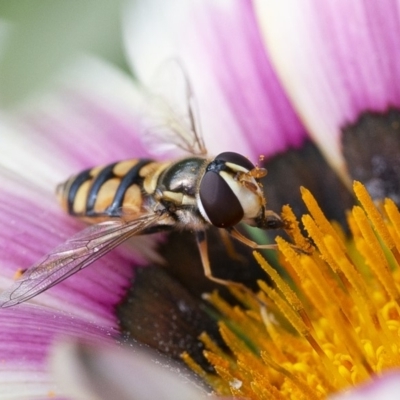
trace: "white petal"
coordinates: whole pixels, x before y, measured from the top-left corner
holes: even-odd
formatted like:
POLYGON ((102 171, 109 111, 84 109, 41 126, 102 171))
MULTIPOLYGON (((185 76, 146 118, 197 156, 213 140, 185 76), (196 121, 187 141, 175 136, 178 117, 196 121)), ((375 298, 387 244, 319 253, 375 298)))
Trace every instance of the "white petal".
POLYGON ((182 373, 181 368, 172 363, 168 365, 160 363, 151 353, 142 350, 125 347, 95 346, 77 342, 67 341, 55 345, 52 360, 52 366, 56 380, 65 394, 77 399, 85 400, 90 399, 107 400, 113 398, 121 400, 153 400, 157 399, 170 400, 189 400, 204 399, 205 392, 195 385, 182 373))
POLYGON ((375 377, 373 381, 337 395, 328 397, 331 400, 395 400, 399 399, 400 387, 400 376, 398 371, 389 371, 380 377, 375 377))

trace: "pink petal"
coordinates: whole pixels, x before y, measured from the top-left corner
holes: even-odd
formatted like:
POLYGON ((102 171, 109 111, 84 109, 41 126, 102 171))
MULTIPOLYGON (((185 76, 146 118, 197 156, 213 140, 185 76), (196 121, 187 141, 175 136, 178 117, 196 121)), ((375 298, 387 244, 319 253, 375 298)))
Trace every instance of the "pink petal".
POLYGON ((201 123, 207 146, 212 154, 227 150, 236 150, 256 160, 260 154, 270 155, 283 150, 290 146, 298 146, 305 137, 305 131, 293 110, 276 77, 262 43, 260 34, 257 27, 251 1, 226 2, 222 1, 184 2, 177 0, 166 3, 158 0, 134 2, 132 8, 128 10, 126 20, 126 43, 133 64, 143 79, 149 79, 153 70, 167 58, 176 57, 182 60, 189 72, 199 104, 201 123))
POLYGON ((377 2, 334 0, 325 1, 311 0, 300 2, 293 0, 279 1, 266 1, 262 0, 257 2, 259 20, 264 32, 266 42, 277 71, 291 99, 313 137, 319 144, 334 166, 345 176, 344 163, 341 153, 340 142, 340 128, 356 120, 360 113, 367 110, 384 111, 390 106, 400 106, 400 93, 398 89, 400 77, 400 62, 397 56, 400 50, 398 38, 400 29, 399 4, 394 0, 385 0, 377 2))
MULTIPOLYGON (((69 237, 83 228, 83 224, 66 215, 58 206, 54 197, 51 193, 43 191, 23 180, 16 175, 1 170, 2 186, 0 190, 0 223, 2 227, 0 231, 0 251, 2 262, 0 268, 0 288, 4 289, 11 285, 13 277, 19 268, 27 268, 69 237)), ((32 301, 60 310, 69 312, 78 317, 95 322, 100 325, 111 327, 116 327, 117 323, 114 311, 115 306, 123 297, 133 275, 133 266, 145 261, 122 249, 118 249, 96 261, 93 265, 71 277, 43 294, 36 297, 32 301)))
MULTIPOLYGON (((54 94, 22 111, 6 123, 2 119, 2 155, 0 173, 1 182, 0 193, 0 253, 2 261, 0 268, 0 291, 10 286, 17 271, 29 267, 44 255, 82 229, 85 225, 64 213, 58 204, 54 193, 55 185, 83 168, 122 159, 146 155, 136 135, 136 118, 130 112, 129 105, 136 102, 135 96, 124 78, 112 73, 107 76, 108 82, 118 94, 111 100, 103 88, 90 92, 84 90, 84 85, 77 82, 80 92, 70 87, 62 95, 54 94)), ((0 398, 3 393, 18 398, 45 398, 49 396, 59 398, 58 388, 48 376, 45 362, 49 346, 55 336, 60 334, 82 336, 90 341, 107 339, 118 333, 118 323, 114 308, 124 296, 134 274, 134 266, 147 261, 136 252, 121 247, 100 259, 91 266, 29 301, 41 305, 35 307, 25 304, 6 309, 0 309, 0 359, 0 398)), ((153 240, 142 245, 148 253, 152 252, 153 240)), ((90 77, 97 82, 98 76, 94 72, 90 77)), ((101 75, 104 71, 100 69, 94 69, 101 75)))
POLYGON ((78 335, 91 343, 98 343, 103 345, 110 341, 111 331, 75 317, 41 307, 22 305, 14 308, 0 310, 0 352, 1 356, 0 369, 0 398, 19 398, 61 398, 58 387, 48 373, 47 360, 49 348, 56 337, 69 337, 78 335))

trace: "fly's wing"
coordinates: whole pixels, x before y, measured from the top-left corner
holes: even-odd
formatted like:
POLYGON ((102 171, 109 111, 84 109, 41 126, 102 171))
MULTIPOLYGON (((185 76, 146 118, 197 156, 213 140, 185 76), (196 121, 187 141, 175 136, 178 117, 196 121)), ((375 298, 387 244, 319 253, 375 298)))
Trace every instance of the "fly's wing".
POLYGON ((132 236, 140 234, 146 229, 157 225, 161 218, 158 214, 146 214, 134 220, 126 222, 121 220, 116 220, 104 222, 90 226, 74 236, 45 256, 36 264, 24 272, 22 276, 16 280, 12 286, 0 295, 0 307, 10 307, 26 301, 62 281, 73 274, 86 267, 105 254, 132 236))
POLYGON ((205 157, 207 153, 201 133, 195 100, 189 80, 183 67, 175 58, 160 66, 151 85, 145 92, 145 101, 142 118, 142 124, 144 131, 143 140, 149 149, 158 155, 163 154, 174 157, 191 154, 205 157))

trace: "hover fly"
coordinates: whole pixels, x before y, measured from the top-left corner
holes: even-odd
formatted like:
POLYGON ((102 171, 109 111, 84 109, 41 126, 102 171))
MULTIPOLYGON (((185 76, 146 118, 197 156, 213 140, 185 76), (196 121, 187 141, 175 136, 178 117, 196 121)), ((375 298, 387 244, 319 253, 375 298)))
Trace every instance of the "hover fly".
POLYGON ((266 170, 255 165, 246 156, 233 152, 223 152, 215 157, 208 157, 199 128, 192 89, 182 68, 177 64, 175 69, 178 73, 183 100, 177 108, 166 95, 151 95, 150 122, 144 135, 163 145, 168 144, 187 153, 185 157, 172 161, 161 162, 150 159, 132 159, 86 170, 71 178, 57 187, 57 194, 63 208, 72 216, 93 224, 68 240, 24 272, 0 298, 0 307, 13 306, 30 299, 86 267, 131 237, 160 231, 189 230, 195 233, 205 275, 210 279, 223 284, 228 282, 212 276, 207 248, 206 230, 211 225, 227 231, 231 236, 252 248, 265 249, 276 248, 273 244, 259 245, 242 235, 236 228, 236 224, 243 223, 263 229, 284 228, 284 223, 278 215, 267 209, 260 179, 266 175, 266 170))

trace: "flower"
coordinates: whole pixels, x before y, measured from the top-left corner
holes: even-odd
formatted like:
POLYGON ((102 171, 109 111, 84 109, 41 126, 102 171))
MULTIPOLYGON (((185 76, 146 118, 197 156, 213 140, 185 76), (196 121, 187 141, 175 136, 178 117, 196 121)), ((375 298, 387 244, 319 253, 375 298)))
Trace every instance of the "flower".
MULTIPOLYGON (((300 182, 310 188, 327 210, 326 215, 343 220, 344 210, 354 201, 346 188, 353 178, 360 179, 375 198, 398 195, 397 143, 396 134, 399 124, 397 86, 392 83, 398 80, 396 31, 398 23, 397 3, 387 0, 378 4, 332 2, 322 5, 315 0, 300 5, 293 1, 163 2, 153 1, 134 1, 126 10, 124 25, 127 51, 141 80, 147 82, 150 71, 165 58, 178 55, 184 62, 193 83, 201 114, 201 124, 211 153, 234 149, 256 160, 263 153, 271 173, 265 182, 270 208, 277 210, 286 202, 291 203, 298 216, 302 211, 297 193, 300 182), (330 171, 321 153, 337 173, 330 171), (289 149, 286 155, 275 155, 289 149)), ((48 97, 27 112, 20 113, 17 118, 23 127, 4 129, 2 165, 13 173, 3 169, 4 183, 0 191, 5 201, 1 204, 2 242, 1 288, 6 286, 17 268, 33 263, 43 254, 78 230, 81 225, 63 214, 52 201, 49 189, 72 173, 84 168, 132 156, 132 148, 135 143, 134 156, 143 156, 147 152, 133 137, 138 125, 137 116, 128 114, 137 102, 131 80, 101 63, 84 62, 64 82, 62 91, 48 97), (29 155, 20 148, 29 148, 29 155)), ((97 266, 82 272, 34 300, 39 304, 35 309, 22 306, 0 314, 5 324, 3 376, 13 367, 15 386, 2 389, 21 389, 15 370, 24 370, 24 380, 36 381, 32 369, 43 378, 44 385, 37 385, 38 396, 58 393, 47 374, 44 359, 53 337, 61 331, 67 335, 78 333, 97 343, 118 332, 120 321, 126 327, 134 316, 124 313, 126 320, 118 321, 114 307, 123 297, 133 274, 132 266, 144 261, 139 255, 122 249, 99 261, 97 266), (11 351, 24 317, 29 321, 29 335, 18 345, 19 353, 11 351), (48 324, 51 318, 61 321, 58 325, 48 324), (29 342, 34 336, 42 346, 29 342)), ((186 312, 188 301, 175 302, 182 308, 176 324, 172 317, 166 327, 180 326, 180 316, 186 312)), ((158 309, 153 306, 147 320, 156 321, 158 309)), ((180 347, 172 340, 163 343, 164 348, 180 347)), ((197 286, 197 279, 190 278, 192 285, 197 286)))

